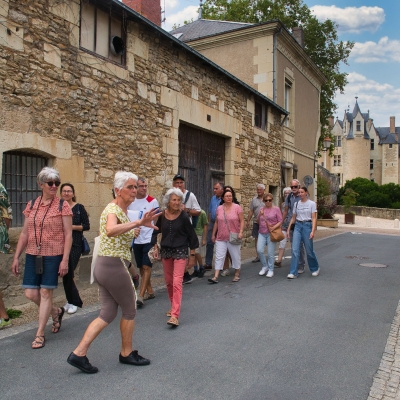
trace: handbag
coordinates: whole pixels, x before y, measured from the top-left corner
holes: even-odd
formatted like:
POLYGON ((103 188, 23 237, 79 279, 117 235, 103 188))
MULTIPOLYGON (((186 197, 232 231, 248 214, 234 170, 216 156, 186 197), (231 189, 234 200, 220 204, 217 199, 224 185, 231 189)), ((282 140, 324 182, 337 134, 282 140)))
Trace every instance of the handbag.
MULTIPOLYGON (((233 232, 229 232, 229 244, 230 243, 234 245, 241 245, 242 243, 242 239, 239 239, 238 236, 240 234, 233 232)), ((229 231, 229 226, 227 222, 225 211, 225 207, 224 209, 224 217, 225 223, 229 231)))
POLYGON ((157 248, 159 256, 159 258, 155 258, 154 255, 155 250, 156 250, 154 246, 149 250, 148 255, 149 258, 151 263, 153 263, 157 261, 160 261, 160 247, 157 243, 157 248))
POLYGON ((86 238, 82 235, 82 247, 81 254, 84 255, 88 255, 90 252, 90 247, 86 238))
POLYGON ((279 227, 272 231, 270 231, 270 238, 271 242, 279 242, 285 238, 285 236, 282 231, 281 227, 279 227))

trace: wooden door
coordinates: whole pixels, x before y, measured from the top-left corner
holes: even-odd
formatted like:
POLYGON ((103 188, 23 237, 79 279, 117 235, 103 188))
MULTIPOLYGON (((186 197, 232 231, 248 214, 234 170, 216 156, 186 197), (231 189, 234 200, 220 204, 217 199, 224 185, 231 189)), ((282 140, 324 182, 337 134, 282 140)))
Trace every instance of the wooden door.
POLYGON ((181 124, 179 130, 179 167, 178 172, 185 177, 185 187, 196 195, 202 209, 207 212, 209 202, 213 194, 213 187, 216 182, 224 182, 225 172, 224 173, 225 152, 225 138, 201 130, 190 126, 181 124))

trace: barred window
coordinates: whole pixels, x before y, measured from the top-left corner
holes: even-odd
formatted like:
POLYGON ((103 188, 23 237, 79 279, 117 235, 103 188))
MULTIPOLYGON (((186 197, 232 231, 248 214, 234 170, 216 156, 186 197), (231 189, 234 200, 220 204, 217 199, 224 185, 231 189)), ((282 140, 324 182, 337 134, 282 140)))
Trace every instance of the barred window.
POLYGON ((3 153, 2 176, 2 182, 8 193, 13 213, 12 227, 23 227, 24 219, 22 212, 25 208, 28 201, 36 198, 41 195, 41 190, 37 183, 36 178, 41 169, 46 166, 48 161, 45 157, 35 154, 16 151, 12 151, 3 153))

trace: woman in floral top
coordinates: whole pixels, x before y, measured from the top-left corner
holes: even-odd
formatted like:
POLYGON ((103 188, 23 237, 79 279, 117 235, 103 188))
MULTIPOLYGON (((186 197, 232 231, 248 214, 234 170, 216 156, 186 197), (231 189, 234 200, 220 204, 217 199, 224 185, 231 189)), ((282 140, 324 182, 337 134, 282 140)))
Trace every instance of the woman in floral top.
POLYGON ((140 366, 150 364, 150 360, 139 355, 137 350, 133 351, 132 340, 136 310, 136 295, 128 269, 131 259, 130 246, 135 234, 134 229, 140 226, 147 226, 153 228, 152 221, 159 214, 157 210, 152 210, 146 213, 142 219, 130 222, 127 215, 127 207, 136 199, 137 185, 137 176, 129 172, 121 171, 116 173, 114 181, 115 199, 107 205, 100 218, 100 246, 94 272, 94 276, 99 286, 101 307, 100 314, 88 327, 79 345, 68 357, 68 363, 86 373, 97 373, 99 369, 91 365, 86 355, 90 345, 102 330, 115 319, 119 306, 121 307, 122 315, 120 326, 122 341, 121 351, 119 357, 121 363, 140 366))

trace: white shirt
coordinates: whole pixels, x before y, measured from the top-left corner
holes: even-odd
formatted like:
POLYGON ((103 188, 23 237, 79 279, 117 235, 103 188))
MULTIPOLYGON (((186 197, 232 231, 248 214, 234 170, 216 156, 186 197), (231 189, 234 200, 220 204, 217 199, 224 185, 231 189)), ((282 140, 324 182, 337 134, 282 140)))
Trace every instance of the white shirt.
POLYGON ((300 201, 296 202, 293 207, 293 214, 296 214, 296 220, 299 221, 308 221, 312 220, 312 214, 316 212, 317 212, 316 204, 314 201, 308 200, 305 202, 300 201))
MULTIPOLYGON (((201 209, 196 197, 193 193, 194 192, 190 192, 189 197, 186 203, 185 202, 187 194, 188 191, 186 189, 185 192, 183 194, 183 201, 185 208, 201 212, 201 209)), ((190 214, 190 219, 192 222, 192 217, 190 214)))
MULTIPOLYGON (((142 199, 137 199, 128 206, 128 210, 142 212, 144 216, 144 214, 154 208, 159 207, 158 201, 154 198, 149 195, 142 199)), ((140 235, 135 239, 135 243, 139 244, 143 244, 150 243, 153 230, 152 228, 144 227, 142 226, 140 229, 140 235)), ((141 219, 141 216, 137 217, 141 219)))

